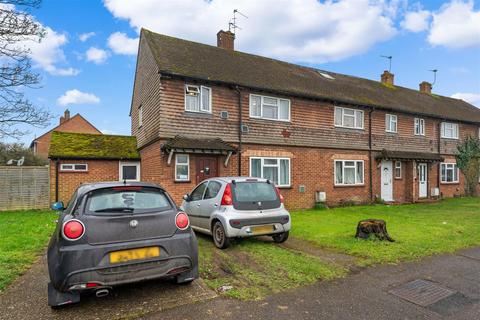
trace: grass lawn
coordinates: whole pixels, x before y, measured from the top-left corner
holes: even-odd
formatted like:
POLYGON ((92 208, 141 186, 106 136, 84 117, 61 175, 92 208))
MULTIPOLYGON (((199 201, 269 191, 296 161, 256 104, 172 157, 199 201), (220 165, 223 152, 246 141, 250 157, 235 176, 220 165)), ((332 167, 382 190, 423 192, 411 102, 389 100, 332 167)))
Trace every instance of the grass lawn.
POLYGON ((311 241, 320 246, 359 257, 359 265, 366 265, 381 263, 396 263, 400 261, 416 260, 422 257, 435 254, 452 252, 459 249, 480 244, 480 198, 456 198, 430 204, 416 204, 396 206, 377 205, 371 206, 358 206, 321 210, 308 210, 292 213, 292 236, 311 241), (358 240, 354 238, 357 224, 361 219, 373 218, 384 219, 387 223, 387 229, 391 237, 397 241, 393 243, 371 240, 358 240))
POLYGON ((58 215, 51 211, 17 211, 15 212, 0 212, 0 292, 4 290, 11 282, 28 269, 31 264, 42 251, 46 245, 55 227, 55 221, 58 215))

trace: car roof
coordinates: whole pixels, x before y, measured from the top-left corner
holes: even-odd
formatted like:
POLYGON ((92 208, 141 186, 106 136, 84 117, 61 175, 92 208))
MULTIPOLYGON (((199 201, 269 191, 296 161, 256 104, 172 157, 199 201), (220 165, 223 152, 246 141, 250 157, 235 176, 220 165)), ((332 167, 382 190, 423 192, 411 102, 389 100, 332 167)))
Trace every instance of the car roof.
POLYGON ((119 187, 124 186, 131 186, 150 187, 159 188, 165 191, 165 189, 159 185, 154 183, 144 182, 138 182, 134 181, 128 182, 115 181, 112 181, 108 182, 103 182, 85 183, 80 185, 77 190, 78 196, 82 195, 91 191, 94 190, 105 188, 119 187))

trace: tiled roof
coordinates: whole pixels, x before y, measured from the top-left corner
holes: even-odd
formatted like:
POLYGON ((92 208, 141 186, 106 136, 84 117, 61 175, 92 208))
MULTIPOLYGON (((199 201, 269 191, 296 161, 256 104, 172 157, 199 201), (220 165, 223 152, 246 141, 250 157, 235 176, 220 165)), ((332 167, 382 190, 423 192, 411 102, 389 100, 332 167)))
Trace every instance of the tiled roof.
POLYGON ((172 76, 182 76, 202 80, 214 81, 220 83, 231 84, 283 94, 322 99, 365 106, 372 106, 384 109, 436 117, 438 118, 480 123, 480 109, 473 106, 461 100, 422 92, 398 86, 389 86, 376 81, 306 67, 237 51, 233 51, 163 35, 142 29, 141 36, 145 38, 156 60, 160 73, 172 76), (324 73, 330 76, 325 77, 320 73, 324 73))
POLYGON ((412 152, 398 151, 382 150, 380 154, 375 159, 396 160, 403 160, 405 161, 414 160, 431 162, 438 161, 442 161, 445 159, 438 154, 428 153, 412 152))
POLYGON ((162 150, 168 152, 172 150, 177 151, 193 152, 196 151, 210 151, 214 152, 216 151, 222 153, 235 152, 236 148, 223 141, 223 140, 218 138, 212 139, 199 139, 186 137, 178 135, 168 140, 162 146, 162 150))

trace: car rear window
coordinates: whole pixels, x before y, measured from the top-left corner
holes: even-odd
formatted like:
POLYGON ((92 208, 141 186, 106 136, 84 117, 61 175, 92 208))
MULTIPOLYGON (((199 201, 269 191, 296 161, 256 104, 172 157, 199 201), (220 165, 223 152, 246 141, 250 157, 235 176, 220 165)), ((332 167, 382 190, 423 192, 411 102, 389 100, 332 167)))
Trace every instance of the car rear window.
POLYGON ((135 214, 164 211, 172 208, 172 205, 164 192, 160 189, 148 187, 130 187, 117 187, 100 189, 90 192, 87 199, 86 206, 86 213, 96 215, 110 215, 135 214))
POLYGON ((234 203, 234 208, 242 210, 258 210, 276 208, 280 207, 280 199, 273 184, 265 182, 248 182, 237 182, 232 184, 234 203))

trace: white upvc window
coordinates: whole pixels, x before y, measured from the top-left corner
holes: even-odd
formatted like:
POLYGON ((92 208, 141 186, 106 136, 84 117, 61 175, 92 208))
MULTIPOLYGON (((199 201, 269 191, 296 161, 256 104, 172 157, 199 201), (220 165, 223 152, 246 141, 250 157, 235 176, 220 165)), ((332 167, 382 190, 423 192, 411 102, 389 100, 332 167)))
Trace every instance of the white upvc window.
POLYGON ((290 167, 290 159, 288 158, 252 157, 250 159, 250 176, 254 177, 267 179, 275 183, 278 187, 290 187, 291 184, 290 179, 291 174, 290 167))
POLYGON ((251 94, 249 98, 249 103, 250 117, 255 118, 259 118, 271 120, 284 121, 290 121, 290 100, 258 95, 251 94))
POLYGON ((84 172, 88 171, 88 166, 85 162, 85 164, 81 163, 83 164, 61 164, 60 169, 62 171, 80 172, 84 172))
POLYGON ((119 181, 140 181, 140 163, 138 162, 132 162, 120 161, 119 164, 119 181))
POLYGON ((395 133, 397 133, 397 116, 395 115, 390 114, 386 114, 386 132, 395 133))
POLYGON ((204 86, 193 85, 185 84, 185 110, 191 112, 208 113, 212 113, 212 92, 211 88, 204 86))
POLYGON ((336 106, 334 112, 334 123, 336 127, 342 127, 358 129, 364 129, 364 112, 361 110, 339 107, 336 106))
POLYGON ((425 120, 421 118, 415 118, 414 123, 414 133, 415 135, 419 135, 424 136, 425 134, 425 120))
POLYGON ((175 169, 175 181, 188 181, 190 180, 189 169, 189 155, 187 154, 176 154, 175 169))
POLYGON ((335 185, 339 186, 348 185, 364 185, 364 160, 335 160, 334 172, 335 180, 335 185))
POLYGON ((441 182, 444 183, 458 183, 459 181, 459 170, 456 164, 457 163, 441 163, 441 182))
POLYGON ((395 161, 395 179, 401 179, 402 177, 402 162, 400 161, 395 161))
POLYGON ((143 124, 143 109, 141 104, 138 109, 138 127, 140 128, 143 124))
POLYGON ((451 139, 458 139, 459 133, 459 128, 457 123, 443 122, 442 121, 441 128, 441 136, 442 138, 451 139))

